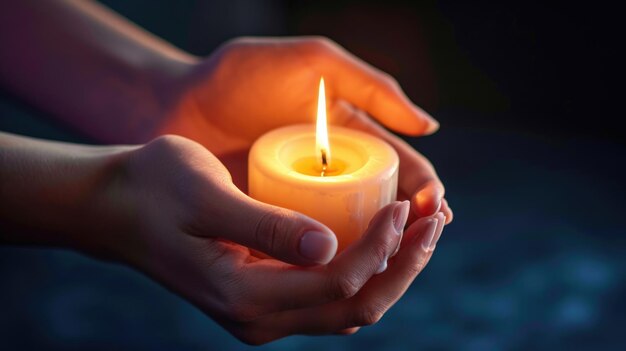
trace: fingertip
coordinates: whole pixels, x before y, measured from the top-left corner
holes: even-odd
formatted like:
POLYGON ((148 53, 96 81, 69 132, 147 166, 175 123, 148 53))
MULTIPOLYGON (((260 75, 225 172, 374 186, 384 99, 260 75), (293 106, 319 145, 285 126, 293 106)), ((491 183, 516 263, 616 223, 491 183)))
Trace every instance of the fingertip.
POLYGON ((414 202, 416 206, 416 213, 418 217, 429 216, 436 214, 440 210, 442 206, 443 192, 439 187, 429 185, 417 192, 414 198, 414 202))
POLYGON ((452 221, 454 216, 453 212, 448 203, 446 199, 445 198, 442 200, 442 204, 441 211, 445 214, 446 220, 446 224, 450 224, 452 221))
POLYGON ((416 112, 419 116, 424 122, 424 126, 423 133, 425 135, 429 135, 434 133, 438 130, 440 126, 439 122, 423 109, 417 106, 415 106, 416 112))
POLYGON ((396 125, 392 126, 390 124, 389 128, 401 134, 414 137, 428 135, 435 133, 439 128, 439 123, 434 120, 421 117, 416 118, 412 116, 408 119, 406 119, 404 123, 396 122, 396 125))
POLYGON ((446 221, 446 217, 444 213, 440 212, 438 212, 433 218, 437 220, 436 227, 434 230, 433 235, 427 248, 427 250, 433 252, 440 238, 446 221))
POLYGON ((383 124, 389 128, 399 133, 411 136, 418 136, 432 134, 439 128, 439 123, 425 111, 415 104, 400 90, 393 90, 390 95, 375 108, 370 108, 368 111, 383 124))
POLYGON ((403 201, 394 201, 384 206, 379 210, 378 210, 370 221, 366 233, 376 233, 376 231, 371 229, 379 226, 383 227, 389 225, 393 227, 394 221, 394 213, 396 213, 396 209, 401 209, 400 206, 402 206, 407 202, 403 201))
POLYGON ((422 109, 412 104, 408 108, 408 112, 406 120, 409 121, 404 127, 401 131, 405 134, 412 136, 419 136, 430 135, 436 132, 440 127, 439 122, 422 109))
POLYGON ((439 122, 430 117, 430 120, 427 122, 422 134, 425 135, 431 135, 438 131, 440 127, 440 126, 439 122))
POLYGON ((299 250, 300 256, 314 264, 326 264, 332 260, 336 254, 338 245, 338 241, 334 233, 329 233, 325 231, 315 230, 309 230, 304 233, 300 239, 299 246, 299 250))
POLYGON ((344 262, 352 261, 357 262, 361 261, 361 271, 366 272, 371 275, 380 273, 387 268, 387 261, 395 252, 398 248, 402 240, 404 227, 410 211, 408 201, 394 201, 380 209, 370 221, 369 225, 361 237, 342 252, 338 259, 344 262), (375 254, 382 252, 386 252, 384 257, 375 254))

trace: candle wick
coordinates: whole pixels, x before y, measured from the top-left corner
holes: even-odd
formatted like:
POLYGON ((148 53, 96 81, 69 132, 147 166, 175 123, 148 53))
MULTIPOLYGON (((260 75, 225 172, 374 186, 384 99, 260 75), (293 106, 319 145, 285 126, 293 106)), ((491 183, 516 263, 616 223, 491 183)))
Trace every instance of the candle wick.
POLYGON ((321 177, 324 177, 327 169, 328 165, 326 153, 327 152, 323 149, 321 149, 322 164, 322 168, 321 177))

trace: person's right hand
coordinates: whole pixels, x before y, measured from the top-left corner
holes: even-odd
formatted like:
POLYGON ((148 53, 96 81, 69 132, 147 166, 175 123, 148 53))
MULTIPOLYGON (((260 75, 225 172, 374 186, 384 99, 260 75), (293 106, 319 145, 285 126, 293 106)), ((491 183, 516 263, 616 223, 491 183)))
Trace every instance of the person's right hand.
POLYGON ((408 202, 393 202, 379 211, 360 240, 334 258, 337 244, 334 234, 324 225, 299 213, 258 202, 245 195, 232 183, 228 171, 212 154, 199 144, 181 137, 164 136, 138 148, 126 151, 111 164, 122 164, 103 192, 105 200, 100 207, 119 213, 112 222, 123 224, 116 233, 100 239, 98 255, 133 265, 200 308, 236 337, 246 343, 260 344, 293 334, 310 334, 353 333, 361 326, 373 324, 397 301, 430 258, 444 226, 444 214, 421 218, 402 233, 409 211, 408 202), (251 254, 249 248, 261 251, 277 259, 260 259, 251 254))

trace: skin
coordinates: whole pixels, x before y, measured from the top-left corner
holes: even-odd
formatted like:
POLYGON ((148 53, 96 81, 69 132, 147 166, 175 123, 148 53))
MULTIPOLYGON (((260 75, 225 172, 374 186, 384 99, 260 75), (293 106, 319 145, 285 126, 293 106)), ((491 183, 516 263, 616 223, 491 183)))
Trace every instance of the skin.
POLYGON ((32 244, 69 248, 90 254, 98 258, 126 264, 136 268, 196 305, 244 343, 260 344, 293 334, 353 333, 361 326, 374 324, 399 299, 415 277, 426 265, 442 232, 445 219, 443 213, 419 219, 402 233, 407 220, 409 207, 407 202, 395 202, 381 209, 372 220, 362 239, 325 264, 307 266, 290 264, 302 260, 292 254, 297 251, 293 228, 322 225, 300 214, 261 203, 246 196, 231 181, 229 172, 220 161, 200 144, 178 136, 163 136, 143 146, 121 146, 99 147, 50 142, 0 133, 0 199, 0 216, 1 242, 11 244, 32 244), (249 248, 283 256, 282 260, 256 257, 249 248), (388 269, 376 275, 385 264, 388 269), (266 213, 281 213, 269 218, 266 213))
POLYGON ((0 239, 3 243, 64 247, 135 267, 202 309, 237 338, 251 344, 265 343, 291 334, 350 334, 362 326, 376 323, 400 297, 428 261, 445 224, 453 218, 442 185, 429 161, 377 122, 394 131, 414 136, 432 133, 438 128, 437 122, 407 99, 394 79, 359 60, 326 38, 243 38, 226 43, 207 58, 193 57, 149 34, 105 8, 89 1, 25 1, 0 3, 0 46, 9 48, 0 55, 0 85, 74 129, 103 143, 135 145, 87 146, 43 141, 0 133, 0 239), (334 240, 334 234, 322 224, 296 212, 261 203, 245 195, 247 151, 258 135, 285 124, 313 122, 319 77, 323 75, 327 83, 330 123, 363 130, 387 140, 400 155, 399 200, 409 199, 408 203, 396 202, 380 210, 361 240, 337 256, 332 245, 314 259, 298 254, 303 233, 312 229, 334 240), (251 250, 262 251, 274 258, 258 259, 251 250), (407 228, 403 234, 394 229, 394 223, 407 228), (376 275, 386 261, 387 270, 376 275))
POLYGON ((433 214, 440 210, 446 214, 449 223, 452 219, 452 212, 443 198, 445 190, 430 162, 402 140, 373 121, 372 117, 394 131, 413 136, 433 133, 438 127, 438 123, 424 111, 411 103, 393 78, 361 61, 328 39, 315 37, 292 39, 260 38, 241 38, 225 44, 207 59, 194 64, 189 73, 178 80, 180 87, 174 89, 176 102, 159 130, 189 137, 199 142, 215 153, 231 170, 244 170, 239 174, 233 174, 237 185, 245 189, 245 166, 247 152, 254 141, 264 133, 281 126, 297 123, 314 123, 319 77, 323 75, 328 83, 329 123, 361 130, 377 136, 389 142, 400 155, 399 199, 412 199, 414 214, 412 219, 433 214))

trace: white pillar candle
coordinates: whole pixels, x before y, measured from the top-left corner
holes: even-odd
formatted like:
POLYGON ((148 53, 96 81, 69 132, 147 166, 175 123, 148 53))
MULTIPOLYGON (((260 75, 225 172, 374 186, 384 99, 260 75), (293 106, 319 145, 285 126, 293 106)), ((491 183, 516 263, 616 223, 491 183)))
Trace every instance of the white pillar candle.
POLYGON ((329 227, 336 234, 338 241, 338 252, 360 237, 367 227, 370 220, 379 209, 395 200, 397 195, 398 157, 394 149, 383 141, 365 133, 345 128, 334 126, 329 130, 330 147, 332 151, 332 162, 325 176, 321 176, 321 170, 313 152, 316 141, 315 125, 295 125, 274 130, 264 135, 255 142, 249 154, 249 195, 260 201, 300 212, 317 220, 329 227))
POLYGON ((361 236, 373 216, 378 210, 396 199, 399 159, 394 149, 382 140, 368 134, 350 129, 334 126, 327 130, 324 82, 322 77, 319 87, 317 125, 296 125, 280 128, 262 135, 252 146, 249 156, 249 195, 260 201, 300 212, 328 226, 337 236, 339 252, 361 236))

